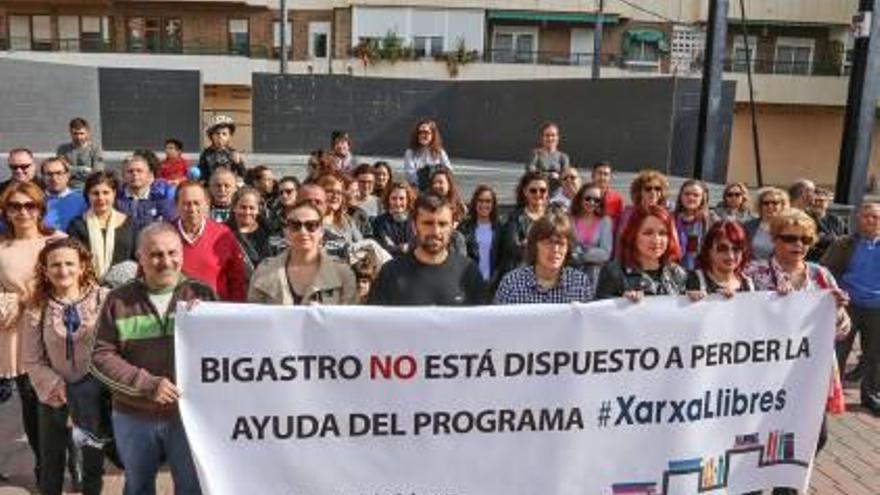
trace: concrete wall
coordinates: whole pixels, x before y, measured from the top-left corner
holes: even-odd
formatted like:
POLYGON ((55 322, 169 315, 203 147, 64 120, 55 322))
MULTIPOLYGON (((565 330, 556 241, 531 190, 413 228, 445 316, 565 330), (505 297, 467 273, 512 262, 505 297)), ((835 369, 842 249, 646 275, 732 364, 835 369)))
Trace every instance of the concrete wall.
POLYGON ((98 78, 97 68, 50 64, 45 64, 0 58, 0 117, 0 153, 15 147, 27 147, 34 150, 53 151, 59 143, 69 140, 67 125, 71 117, 82 117, 90 122, 94 139, 100 143, 101 131, 98 78))
MULTIPOLYGON (((757 115, 764 182, 768 184, 788 184, 801 177, 808 177, 821 184, 830 185, 835 182, 838 165, 842 132, 844 108, 773 105, 760 105, 757 115)), ((747 105, 738 105, 734 113, 734 117, 728 178, 733 181, 744 181, 750 184, 756 184, 756 177, 750 113, 747 105)), ((880 174, 880 149, 875 145, 869 173, 876 177, 880 174)), ((880 142, 880 128, 874 132, 874 143, 880 142)))

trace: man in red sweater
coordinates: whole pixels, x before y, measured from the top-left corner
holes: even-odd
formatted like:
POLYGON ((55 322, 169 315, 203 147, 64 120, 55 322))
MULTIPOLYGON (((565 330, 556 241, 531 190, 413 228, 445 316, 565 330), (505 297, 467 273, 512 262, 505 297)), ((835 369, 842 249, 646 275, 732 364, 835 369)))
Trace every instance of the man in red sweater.
POLYGON ((199 182, 187 181, 179 185, 175 196, 177 211, 179 216, 176 225, 183 243, 183 261, 182 272, 188 277, 202 281, 217 293, 222 301, 245 301, 247 288, 244 263, 241 250, 233 233, 224 225, 211 220, 208 216, 209 206, 208 193, 199 182))

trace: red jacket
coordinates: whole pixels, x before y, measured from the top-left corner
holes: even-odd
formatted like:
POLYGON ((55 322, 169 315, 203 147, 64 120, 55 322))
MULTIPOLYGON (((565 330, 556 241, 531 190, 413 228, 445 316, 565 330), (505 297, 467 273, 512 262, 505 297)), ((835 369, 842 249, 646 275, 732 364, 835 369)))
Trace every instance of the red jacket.
POLYGON ((218 294, 220 300, 240 302, 245 301, 247 289, 244 263, 241 250, 233 233, 223 224, 207 219, 202 234, 193 242, 189 242, 183 234, 179 222, 177 223, 183 244, 183 264, 182 271, 187 277, 201 281, 207 285, 218 294))
POLYGON ((166 159, 160 163, 156 176, 161 179, 172 182, 180 182, 186 180, 188 167, 186 159, 182 156, 181 156, 176 159, 166 159))

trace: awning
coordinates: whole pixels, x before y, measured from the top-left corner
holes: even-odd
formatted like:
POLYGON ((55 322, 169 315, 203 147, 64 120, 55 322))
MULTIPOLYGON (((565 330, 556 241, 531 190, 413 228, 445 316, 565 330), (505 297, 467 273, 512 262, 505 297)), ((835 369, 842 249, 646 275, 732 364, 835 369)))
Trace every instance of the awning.
MULTIPOLYGON (((536 22, 558 22, 578 24, 595 24, 600 14, 596 13, 563 12, 547 11, 521 11, 499 10, 490 10, 488 13, 488 20, 506 20, 536 22)), ((601 14, 602 23, 607 24, 615 24, 619 22, 619 16, 616 14, 601 14)))
POLYGON ((633 29, 625 32, 623 43, 623 52, 628 54, 636 43, 644 43, 657 44, 658 49, 662 52, 668 51, 668 44, 666 38, 666 32, 654 29, 633 29))

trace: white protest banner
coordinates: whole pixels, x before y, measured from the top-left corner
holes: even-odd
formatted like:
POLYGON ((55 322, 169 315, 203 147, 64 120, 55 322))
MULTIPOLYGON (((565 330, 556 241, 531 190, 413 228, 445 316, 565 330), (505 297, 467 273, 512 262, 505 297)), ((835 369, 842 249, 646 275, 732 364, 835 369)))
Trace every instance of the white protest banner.
POLYGON ((730 300, 712 299, 693 304, 684 297, 654 297, 635 304, 622 300, 586 304, 459 308, 292 307, 202 304, 189 312, 179 308, 176 333, 177 379, 182 390, 181 413, 205 494, 389 495, 538 495, 740 493, 773 486, 806 487, 832 370, 834 303, 828 293, 802 292, 783 297, 770 293, 739 294, 730 300))

